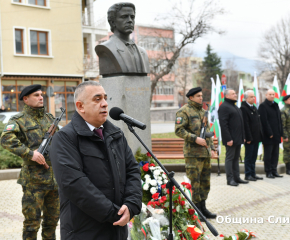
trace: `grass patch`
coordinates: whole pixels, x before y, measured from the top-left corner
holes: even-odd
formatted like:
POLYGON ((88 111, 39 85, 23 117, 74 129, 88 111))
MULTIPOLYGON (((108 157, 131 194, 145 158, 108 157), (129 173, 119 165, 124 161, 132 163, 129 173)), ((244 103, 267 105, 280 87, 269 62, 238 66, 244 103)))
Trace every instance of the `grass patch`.
MULTIPOLYGON (((152 134, 151 135, 152 138, 178 138, 173 131, 172 133, 168 133, 152 134)), ((162 159, 161 162, 165 164, 177 164, 184 163, 184 159, 162 159)), ((221 147, 220 159, 220 163, 224 163, 225 161, 226 148, 223 144, 221 147)), ((283 160, 283 151, 280 147, 279 152, 279 163, 284 163, 283 160)), ((244 161, 245 151, 245 147, 242 147, 241 150, 241 156, 243 161, 244 161)), ((216 163, 218 161, 213 159, 212 158, 212 162, 216 163)), ((258 156, 257 159, 260 160, 262 156, 258 156)))

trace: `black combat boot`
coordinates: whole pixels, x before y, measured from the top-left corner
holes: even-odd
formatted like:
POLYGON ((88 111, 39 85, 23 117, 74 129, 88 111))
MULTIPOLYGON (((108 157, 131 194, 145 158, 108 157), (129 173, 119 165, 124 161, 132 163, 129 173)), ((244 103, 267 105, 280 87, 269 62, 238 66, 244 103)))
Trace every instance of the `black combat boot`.
POLYGON ((212 218, 212 219, 217 217, 217 215, 213 213, 210 212, 206 207, 205 200, 204 200, 199 204, 201 204, 201 208, 203 215, 207 218, 212 218))
MULTIPOLYGON (((200 203, 195 203, 195 205, 202 214, 203 214, 201 207, 201 203, 199 202, 200 203)), ((199 218, 201 222, 205 222, 200 216, 199 218)))
POLYGON ((290 175, 290 163, 286 163, 286 174, 290 175))

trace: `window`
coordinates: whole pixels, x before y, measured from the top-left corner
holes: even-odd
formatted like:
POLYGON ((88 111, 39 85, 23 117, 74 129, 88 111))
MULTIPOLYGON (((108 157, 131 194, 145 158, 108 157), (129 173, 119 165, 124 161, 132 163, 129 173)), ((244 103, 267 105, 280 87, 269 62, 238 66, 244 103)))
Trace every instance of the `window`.
POLYGON ((42 6, 46 6, 46 0, 28 0, 28 4, 37 5, 42 6))
POLYGON ((16 54, 24 54, 24 44, 23 29, 15 29, 15 50, 16 54))
POLYGON ((30 40, 31 54, 34 55, 49 55, 48 46, 48 32, 36 31, 30 31, 30 40))
POLYGON ((13 0, 13 2, 20 3, 23 1, 21 0, 13 0))

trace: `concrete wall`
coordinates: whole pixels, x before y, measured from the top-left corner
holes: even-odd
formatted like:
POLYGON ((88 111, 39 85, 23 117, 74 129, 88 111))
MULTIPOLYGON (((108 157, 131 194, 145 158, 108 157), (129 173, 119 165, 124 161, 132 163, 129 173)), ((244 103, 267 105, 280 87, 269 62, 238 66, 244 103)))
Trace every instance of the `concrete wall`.
POLYGON ((81 10, 81 0, 66 0, 58 1, 46 0, 48 7, 40 7, 27 4, 28 0, 22 0, 21 4, 15 3, 11 0, 0 0, 1 26, 2 36, 3 66, 4 74, 15 73, 15 74, 32 75, 37 74, 48 75, 52 74, 63 75, 83 75, 83 48, 81 10), (49 38, 50 54, 47 56, 31 55, 29 52, 30 47, 29 38, 29 28, 51 32, 49 38), (24 41, 24 48, 27 51, 23 54, 15 54, 14 49, 15 42, 14 33, 14 28, 22 28, 25 30, 24 41))
POLYGON ((176 113, 179 109, 179 107, 162 107, 158 108, 151 108, 150 111, 151 117, 151 121, 175 121, 176 117, 176 113))

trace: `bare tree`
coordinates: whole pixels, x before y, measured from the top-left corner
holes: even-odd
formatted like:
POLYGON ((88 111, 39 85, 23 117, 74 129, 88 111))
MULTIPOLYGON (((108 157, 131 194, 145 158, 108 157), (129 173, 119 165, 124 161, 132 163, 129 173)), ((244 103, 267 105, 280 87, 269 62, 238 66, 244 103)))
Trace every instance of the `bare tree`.
POLYGON ((190 55, 191 57, 193 53, 194 52, 187 48, 184 48, 182 51, 178 60, 178 64, 176 67, 175 75, 176 77, 176 82, 175 84, 178 89, 178 94, 182 97, 182 101, 179 103, 183 106, 186 102, 186 94, 189 89, 192 88, 192 77, 193 71, 191 66, 191 62, 190 55))
POLYGON ((156 19, 158 22, 166 22, 165 26, 169 29, 174 29, 174 32, 177 36, 178 42, 174 42, 174 38, 166 37, 155 38, 155 43, 159 47, 160 51, 153 53, 150 57, 149 53, 150 63, 151 85, 151 102, 152 100, 152 95, 157 84, 161 80, 167 75, 173 71, 175 63, 180 55, 182 49, 189 45, 194 43, 198 39, 210 32, 215 32, 221 34, 222 32, 213 27, 213 21, 216 16, 224 13, 224 11, 215 0, 207 0, 200 9, 194 5, 195 1, 193 0, 180 0, 178 4, 177 2, 168 13, 156 19))
POLYGON ((273 75, 277 75, 278 79, 283 87, 290 70, 290 15, 284 18, 283 18, 274 26, 266 32, 261 43, 259 50, 259 56, 264 59, 267 64, 265 67, 271 71, 273 75))
POLYGON ((237 66, 235 62, 235 58, 230 58, 232 59, 228 59, 225 64, 225 68, 224 71, 223 71, 227 78, 227 86, 230 88, 236 89, 237 90, 239 86, 239 82, 237 70, 237 66))

